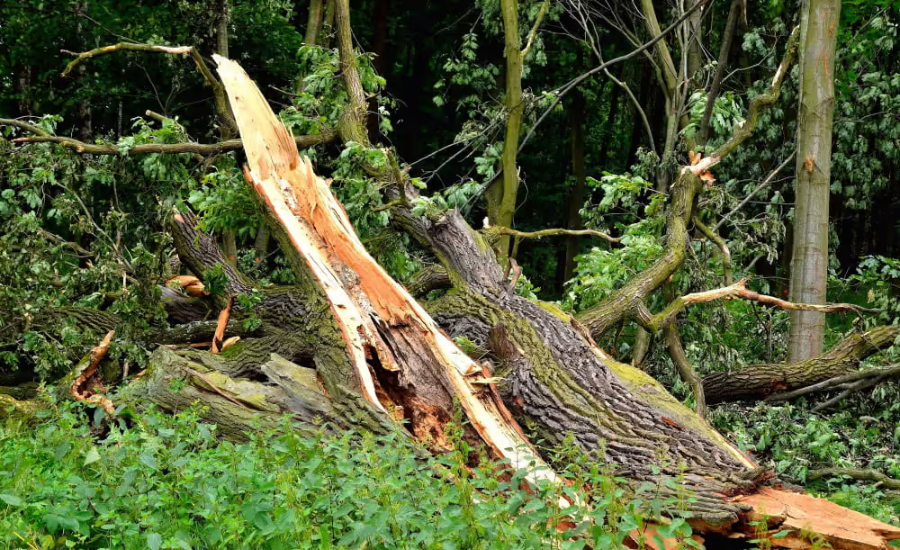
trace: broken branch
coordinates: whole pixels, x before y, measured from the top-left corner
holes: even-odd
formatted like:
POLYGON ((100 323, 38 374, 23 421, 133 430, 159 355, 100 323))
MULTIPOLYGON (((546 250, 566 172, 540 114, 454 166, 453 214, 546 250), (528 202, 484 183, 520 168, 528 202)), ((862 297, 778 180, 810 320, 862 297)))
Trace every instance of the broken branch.
POLYGON ((878 309, 867 308, 853 304, 845 303, 827 304, 821 305, 790 302, 775 297, 757 293, 744 287, 749 279, 745 278, 732 285, 712 290, 689 294, 674 300, 660 313, 653 315, 643 306, 638 308, 636 319, 641 326, 654 332, 667 326, 674 321, 678 314, 690 305, 728 298, 740 298, 788 310, 813 311, 822 313, 853 312, 857 314, 866 313, 880 313, 878 309))
POLYGON ((100 406, 110 415, 114 414, 115 408, 109 398, 95 394, 92 391, 85 387, 88 381, 94 376, 100 363, 106 355, 109 349, 112 339, 115 334, 115 330, 110 330, 100 343, 100 344, 91 350, 89 364, 76 379, 70 389, 71 395, 78 401, 86 402, 100 406))
POLYGON ((698 175, 717 165, 726 156, 752 135, 758 121, 760 108, 773 104, 780 95, 781 87, 789 67, 793 61, 800 29, 799 26, 794 28, 788 40, 787 48, 784 57, 778 67, 770 87, 765 92, 753 98, 748 107, 748 115, 743 124, 736 125, 732 136, 729 140, 710 155, 694 165, 684 168, 698 175))

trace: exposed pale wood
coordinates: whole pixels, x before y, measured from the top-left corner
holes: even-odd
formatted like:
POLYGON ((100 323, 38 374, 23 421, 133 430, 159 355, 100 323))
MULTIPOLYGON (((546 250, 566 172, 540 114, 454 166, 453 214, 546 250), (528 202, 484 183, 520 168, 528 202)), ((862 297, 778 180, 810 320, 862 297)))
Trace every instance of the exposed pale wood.
POLYGON ((223 342, 226 327, 230 318, 234 300, 234 296, 230 296, 225 307, 219 314, 217 325, 211 344, 211 352, 215 354, 219 352, 219 344, 223 342))
POLYGON ((399 371, 400 367, 392 349, 427 350, 442 369, 441 373, 477 433, 496 457, 509 459, 512 467, 532 469, 532 477, 556 481, 556 476, 524 438, 493 390, 471 384, 468 377, 482 374, 482 368, 457 347, 438 327, 432 318, 404 288, 392 279, 368 253, 354 230, 345 212, 324 180, 316 176, 308 159, 301 160, 292 137, 274 114, 255 85, 237 64, 219 56, 214 56, 238 122, 249 164, 248 176, 325 292, 356 368, 366 398, 381 410, 386 410, 376 395, 375 382, 366 359, 367 353, 377 359, 377 364, 388 370, 399 371), (391 337, 392 348, 387 345, 384 336, 391 337))
POLYGON ((94 393, 85 387, 89 380, 94 376, 100 363, 108 352, 112 339, 115 335, 115 331, 111 329, 99 344, 91 351, 89 364, 76 379, 70 389, 70 393, 76 400, 86 402, 100 406, 110 415, 114 414, 115 408, 109 398, 94 393))
POLYGON ((790 548, 813 548, 809 535, 822 537, 834 550, 862 550, 886 548, 885 541, 900 539, 900 528, 889 525, 857 512, 852 511, 826 500, 802 494, 766 487, 754 494, 738 498, 742 502, 752 506, 753 510, 742 517, 742 528, 749 538, 761 538, 756 528, 751 522, 767 521, 769 529, 763 536, 771 541, 773 547, 790 548), (786 537, 774 538, 775 534, 785 530, 791 531, 786 537))

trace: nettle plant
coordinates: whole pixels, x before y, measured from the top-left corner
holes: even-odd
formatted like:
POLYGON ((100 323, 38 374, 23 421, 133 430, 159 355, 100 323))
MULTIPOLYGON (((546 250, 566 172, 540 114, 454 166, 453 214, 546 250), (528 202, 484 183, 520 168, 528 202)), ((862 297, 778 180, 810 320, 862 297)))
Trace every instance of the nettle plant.
MULTIPOLYGON (((698 547, 685 520, 676 513, 688 503, 686 494, 662 498, 653 483, 629 492, 596 462, 573 464, 560 473, 573 484, 541 484, 524 491, 525 470, 511 472, 507 480, 497 474, 508 466, 483 459, 482 466, 471 468, 469 448, 456 429, 454 451, 435 458, 398 433, 384 437, 347 432, 335 437, 325 425, 316 433, 295 430, 287 417, 278 429, 251 434, 245 442, 218 441, 216 427, 202 422, 199 409, 171 414, 150 410, 127 429, 118 421, 103 438, 95 438, 79 404, 54 405, 42 424, 27 427, 8 421, 0 428, 0 468, 7 473, 0 480, 0 543, 45 550, 70 547, 90 549, 302 548, 540 549, 620 548, 631 532, 642 549, 665 538, 679 540, 686 548, 698 547), (577 503, 565 509, 560 504, 565 497, 577 503), (655 531, 644 536, 644 528, 653 523, 655 531), (661 520, 664 511, 674 519, 661 520), (586 493, 574 487, 591 487, 586 493)), ((561 448, 559 453, 579 453, 573 445, 561 448)))

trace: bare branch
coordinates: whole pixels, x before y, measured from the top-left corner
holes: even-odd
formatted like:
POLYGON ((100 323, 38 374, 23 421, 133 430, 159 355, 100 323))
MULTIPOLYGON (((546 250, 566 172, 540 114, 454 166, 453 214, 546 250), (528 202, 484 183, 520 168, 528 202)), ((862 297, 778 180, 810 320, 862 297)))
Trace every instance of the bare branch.
POLYGON ((66 78, 76 66, 93 57, 119 51, 137 51, 161 53, 171 55, 189 55, 193 47, 185 46, 174 47, 166 46, 124 42, 98 48, 85 52, 73 52, 66 50, 60 50, 64 53, 77 57, 68 64, 60 75, 66 78))
POLYGON ((831 378, 821 382, 792 391, 772 395, 765 399, 765 401, 772 402, 776 402, 792 400, 805 395, 827 391, 833 389, 849 384, 863 380, 869 380, 873 378, 881 379, 892 377, 900 376, 900 366, 896 365, 890 365, 885 367, 862 370, 848 374, 831 378))
POLYGON ((495 226, 487 229, 487 233, 493 233, 499 235, 507 235, 515 237, 519 239, 535 239, 550 236, 593 236, 598 237, 613 243, 619 243, 622 239, 614 237, 602 232, 594 230, 547 229, 531 232, 524 232, 505 227, 495 226))
POLYGON ((727 220, 727 219, 740 210, 760 191, 765 187, 769 185, 776 175, 785 167, 790 163, 796 153, 796 149, 777 167, 750 193, 734 208, 721 218, 713 228, 713 231, 717 231, 727 220))
MULTIPOLYGON (((189 143, 163 144, 141 144, 133 147, 124 152, 115 145, 111 144, 92 144, 66 137, 53 136, 48 134, 12 139, 16 143, 54 143, 80 154, 111 155, 137 156, 148 154, 180 154, 185 153, 209 156, 240 149, 244 146, 239 138, 211 144, 189 143)), ((337 136, 336 131, 328 129, 317 135, 294 136, 294 140, 299 147, 308 147, 333 141, 337 136)), ((0 125, 5 124, 6 119, 0 119, 0 125)))
POLYGON ((67 76, 77 65, 90 58, 119 51, 135 51, 157 53, 172 55, 190 55, 203 78, 213 91, 217 112, 225 127, 225 138, 229 137, 236 132, 236 125, 221 82, 214 76, 196 48, 189 46, 174 47, 123 42, 114 45, 106 46, 80 53, 61 50, 66 53, 77 57, 68 64, 62 73, 63 78, 67 76))
POLYGON ((12 119, 0 118, 0 126, 12 126, 29 132, 39 136, 51 136, 48 132, 38 126, 16 119, 12 119))
POLYGON ((696 11, 714 0, 700 0, 671 25, 649 41, 627 54, 617 57, 590 70, 569 82, 557 90, 557 96, 553 103, 549 106, 530 129, 520 144, 518 151, 519 153, 533 135, 536 129, 555 109, 564 96, 570 92, 585 80, 617 63, 629 60, 655 45, 678 27, 696 11))
POLYGON ((857 314, 866 313, 877 313, 881 310, 862 307, 854 304, 842 303, 820 305, 789 302, 772 296, 765 295, 749 290, 745 286, 749 279, 742 279, 735 284, 717 289, 689 294, 674 300, 662 311, 655 315, 650 314, 646 307, 639 307, 636 319, 641 326, 652 331, 656 331, 666 327, 674 321, 678 314, 690 305, 728 298, 740 298, 788 310, 814 311, 822 313, 853 312, 857 314))
POLYGON ((863 379, 851 385, 838 395, 814 407, 812 412, 820 412, 838 403, 853 393, 864 390, 877 385, 889 376, 888 374, 882 374, 882 375, 872 378, 863 379))

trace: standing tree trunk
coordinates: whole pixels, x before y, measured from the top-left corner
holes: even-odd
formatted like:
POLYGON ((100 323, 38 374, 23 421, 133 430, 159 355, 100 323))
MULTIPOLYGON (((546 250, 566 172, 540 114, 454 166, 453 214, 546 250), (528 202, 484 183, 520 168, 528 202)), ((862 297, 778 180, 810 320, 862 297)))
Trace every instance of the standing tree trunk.
MULTIPOLYGON (((841 6, 840 0, 806 0, 803 4, 801 39, 800 93, 794 234, 790 290, 792 301, 813 304, 825 304, 827 285, 829 201, 834 99, 834 60, 841 6)), ((821 312, 796 311, 791 313, 791 324, 788 360, 793 362, 819 355, 823 348, 825 317, 821 312)))
MULTIPOLYGON (((229 0, 219 0, 217 7, 218 13, 218 17, 216 21, 216 53, 221 56, 227 58, 229 55, 229 47, 228 30, 230 14, 229 0)), ((232 265, 236 265, 238 251, 236 234, 230 230, 225 230, 222 234, 223 247, 227 261, 232 265)), ((230 134, 223 125, 222 136, 223 140, 231 138, 230 134)))
POLYGON ((323 23, 323 0, 311 0, 309 9, 307 25, 304 42, 308 45, 316 45, 323 23))
MULTIPOLYGON (((519 184, 519 178, 516 161, 524 109, 522 91, 522 58, 518 22, 518 0, 500 0, 504 27, 506 64, 506 99, 507 121, 505 139, 501 159, 502 181, 492 186, 486 194, 489 223, 494 226, 511 227, 517 203, 517 192, 519 184)), ((503 258, 509 253, 510 236, 502 236, 499 240, 499 248, 503 258)))
MULTIPOLYGON (((569 108, 571 133, 572 171, 574 182, 568 198, 566 228, 573 230, 582 229, 581 209, 584 205, 585 197, 586 166, 585 159, 585 146, 583 124, 585 112, 585 100, 580 91, 576 91, 569 108)), ((576 235, 570 235, 566 241, 564 272, 563 284, 574 276, 576 264, 575 259, 580 252, 580 238, 576 235)))

